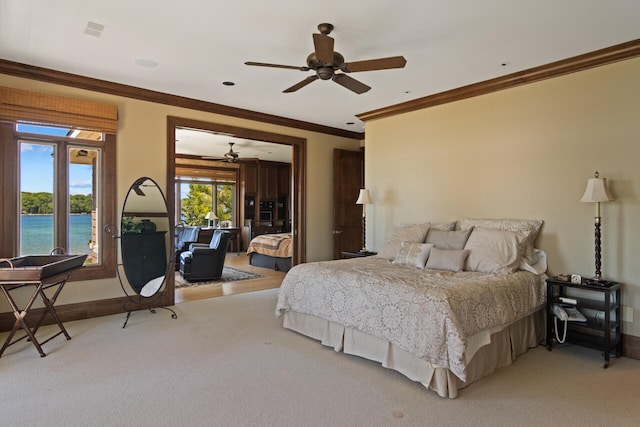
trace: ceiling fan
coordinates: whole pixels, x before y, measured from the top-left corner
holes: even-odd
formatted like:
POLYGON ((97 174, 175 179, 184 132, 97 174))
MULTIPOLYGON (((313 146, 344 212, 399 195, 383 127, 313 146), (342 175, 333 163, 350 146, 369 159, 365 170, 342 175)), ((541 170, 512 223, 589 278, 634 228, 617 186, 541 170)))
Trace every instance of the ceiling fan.
POLYGON ((239 153, 234 151, 233 150, 233 145, 236 143, 232 142, 227 143, 229 144, 230 148, 228 152, 224 154, 223 158, 211 157, 207 156, 201 158, 205 159, 209 159, 232 163, 238 163, 239 153))
POLYGON ((322 23, 317 26, 320 33, 313 33, 313 39, 315 51, 307 56, 307 66, 302 67, 256 62, 245 62, 246 65, 291 69, 302 71, 314 70, 316 74, 308 77, 300 82, 284 90, 284 93, 294 92, 317 80, 331 80, 360 95, 372 88, 347 75, 346 73, 401 68, 405 67, 406 59, 400 56, 358 61, 347 63, 342 55, 334 50, 334 39, 328 36, 335 26, 328 23, 322 23))

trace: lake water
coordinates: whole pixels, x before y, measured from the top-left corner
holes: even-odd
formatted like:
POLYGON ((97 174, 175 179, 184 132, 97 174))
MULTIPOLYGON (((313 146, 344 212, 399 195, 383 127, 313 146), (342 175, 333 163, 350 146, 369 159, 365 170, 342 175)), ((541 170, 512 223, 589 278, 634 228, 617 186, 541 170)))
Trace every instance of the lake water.
MULTIPOLYGON (((53 215, 22 215, 21 218, 21 255, 38 254, 48 254, 54 249, 53 236, 53 215)), ((70 248, 69 253, 74 254, 90 254, 89 243, 91 239, 91 215, 72 215, 69 220, 70 236, 70 248)))

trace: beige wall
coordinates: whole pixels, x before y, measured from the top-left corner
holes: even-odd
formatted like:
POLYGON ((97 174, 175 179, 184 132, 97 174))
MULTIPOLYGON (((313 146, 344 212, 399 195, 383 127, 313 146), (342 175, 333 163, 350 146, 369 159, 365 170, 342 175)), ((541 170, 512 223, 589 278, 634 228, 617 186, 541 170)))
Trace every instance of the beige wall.
POLYGON ((386 233, 393 224, 458 219, 465 217, 490 218, 531 218, 545 221, 537 246, 548 252, 549 274, 578 273, 586 277, 594 275, 594 227, 595 205, 579 203, 588 180, 596 170, 607 179, 616 201, 602 205, 602 273, 606 278, 623 282, 624 319, 623 330, 626 334, 640 336, 640 166, 640 59, 634 59, 496 93, 366 123, 365 181, 376 202, 367 209, 368 248, 380 248, 386 233))
MULTIPOLYGON (((327 260, 333 257, 332 224, 332 155, 334 148, 358 150, 361 141, 302 130, 152 103, 18 78, 0 74, 0 85, 113 104, 117 105, 119 114, 119 125, 117 137, 117 195, 119 213, 129 187, 134 180, 142 176, 152 177, 166 192, 166 116, 173 116, 245 127, 303 138, 307 139, 307 171, 306 180, 307 202, 306 212, 307 230, 307 261, 327 260)), ((59 298, 58 304, 64 304, 122 296, 122 291, 116 279, 69 283, 59 298)), ((10 311, 3 300, 0 304, 0 312, 10 311)))

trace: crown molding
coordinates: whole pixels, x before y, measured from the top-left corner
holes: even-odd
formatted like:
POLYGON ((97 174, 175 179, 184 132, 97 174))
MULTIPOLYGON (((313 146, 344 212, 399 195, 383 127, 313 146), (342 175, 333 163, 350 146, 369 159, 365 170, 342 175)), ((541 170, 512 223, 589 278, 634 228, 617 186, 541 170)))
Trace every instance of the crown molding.
POLYGON ((554 62, 522 71, 443 92, 359 114, 356 116, 364 122, 406 113, 473 97, 487 94, 573 73, 608 64, 633 58, 640 56, 640 39, 631 41, 585 54, 554 62))
POLYGON ((299 129, 352 139, 364 140, 364 133, 350 131, 317 124, 249 110, 164 93, 88 77, 25 64, 6 60, 0 58, 0 74, 10 75, 23 78, 72 87, 129 98, 201 111, 299 129))

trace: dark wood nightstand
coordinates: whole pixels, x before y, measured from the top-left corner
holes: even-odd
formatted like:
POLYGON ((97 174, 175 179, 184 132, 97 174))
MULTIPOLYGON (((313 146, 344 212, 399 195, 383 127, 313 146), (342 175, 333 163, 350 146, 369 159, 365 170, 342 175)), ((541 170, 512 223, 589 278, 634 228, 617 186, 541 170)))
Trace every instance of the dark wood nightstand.
POLYGON ((376 255, 377 255, 377 252, 366 251, 366 252, 359 251, 355 252, 347 251, 342 251, 341 254, 342 259, 358 258, 371 256, 376 255))
POLYGON ((621 329, 621 290, 622 284, 617 282, 599 282, 586 279, 582 279, 580 283, 574 283, 556 278, 546 279, 547 289, 547 321, 546 342, 548 350, 552 349, 555 333, 555 322, 559 330, 564 322, 559 320, 554 322, 553 306, 557 304, 575 307, 586 317, 586 321, 567 322, 566 342, 598 349, 604 353, 604 368, 609 367, 610 353, 614 353, 615 357, 619 358, 622 352, 621 329), (579 294, 569 296, 567 291, 573 289, 580 290, 579 294))

